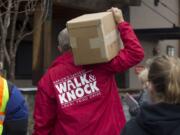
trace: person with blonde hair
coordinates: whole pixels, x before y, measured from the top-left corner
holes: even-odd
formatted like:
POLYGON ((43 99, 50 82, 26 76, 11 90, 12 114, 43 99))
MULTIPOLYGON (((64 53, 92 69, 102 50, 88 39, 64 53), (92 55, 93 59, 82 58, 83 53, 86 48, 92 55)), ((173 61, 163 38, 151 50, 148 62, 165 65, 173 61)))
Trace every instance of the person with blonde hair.
POLYGON ((141 106, 143 105, 150 104, 151 102, 148 91, 147 92, 148 80, 148 69, 147 68, 143 69, 138 75, 138 78, 141 83, 142 87, 142 88, 138 94, 136 95, 132 95, 132 99, 133 98, 137 101, 138 105, 133 105, 135 106, 129 105, 129 112, 132 117, 134 117, 139 113, 140 109, 141 106))
POLYGON ((142 88, 145 88, 143 89, 147 88, 148 74, 148 69, 146 68, 144 69, 139 73, 138 78, 141 82, 142 86, 142 88))
POLYGON ((141 82, 142 87, 142 91, 140 93, 139 100, 138 101, 140 105, 151 104, 151 101, 148 90, 147 91, 148 87, 148 70, 146 67, 138 76, 138 77, 141 82))
POLYGON ((164 55, 163 56, 159 56, 153 59, 151 64, 149 65, 148 78, 148 89, 152 103, 151 105, 143 106, 140 110, 140 112, 138 116, 127 123, 121 134, 122 135, 132 135, 136 134, 141 135, 179 135, 180 133, 180 76, 180 59, 175 57, 171 57, 164 55))

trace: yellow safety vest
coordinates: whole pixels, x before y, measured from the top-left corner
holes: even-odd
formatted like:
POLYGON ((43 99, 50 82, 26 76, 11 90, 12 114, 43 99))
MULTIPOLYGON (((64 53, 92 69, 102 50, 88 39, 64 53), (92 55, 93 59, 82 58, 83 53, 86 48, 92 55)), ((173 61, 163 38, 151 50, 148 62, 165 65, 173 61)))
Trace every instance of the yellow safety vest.
POLYGON ((3 124, 5 117, 5 112, 7 103, 9 99, 9 95, 8 84, 6 80, 0 76, 0 135, 2 134, 3 128, 3 124))

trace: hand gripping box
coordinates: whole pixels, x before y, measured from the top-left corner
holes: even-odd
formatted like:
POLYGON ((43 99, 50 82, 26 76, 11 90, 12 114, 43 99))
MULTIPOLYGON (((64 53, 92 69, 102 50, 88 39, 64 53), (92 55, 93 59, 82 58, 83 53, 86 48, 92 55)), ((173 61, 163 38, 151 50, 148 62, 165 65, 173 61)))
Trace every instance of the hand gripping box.
POLYGON ((73 54, 75 63, 77 65, 81 65, 92 64, 101 63, 109 61, 114 57, 116 56, 120 48, 119 32, 118 34, 117 29, 112 13, 110 12, 102 12, 100 13, 86 14, 71 20, 67 22, 67 27, 69 34, 70 38, 70 42, 72 49, 73 54))

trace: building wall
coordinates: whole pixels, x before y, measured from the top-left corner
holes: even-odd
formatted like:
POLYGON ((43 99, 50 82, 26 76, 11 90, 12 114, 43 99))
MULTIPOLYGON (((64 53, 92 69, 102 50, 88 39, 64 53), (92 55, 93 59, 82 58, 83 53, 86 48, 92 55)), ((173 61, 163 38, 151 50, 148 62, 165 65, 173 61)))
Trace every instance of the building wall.
POLYGON ((54 60, 60 53, 58 50, 57 45, 58 47, 58 35, 61 30, 65 28, 65 25, 67 20, 62 18, 60 18, 60 20, 55 18, 54 20, 53 18, 52 25, 53 23, 52 28, 53 32, 52 35, 53 33, 52 40, 52 48, 53 54, 52 52, 53 57, 52 55, 52 60, 54 60))
MULTIPOLYGON (((154 4, 154 0, 150 0, 146 1, 147 0, 142 0, 142 3, 140 7, 130 7, 130 22, 135 29, 152 28, 169 28, 173 27, 173 24, 169 22, 162 17, 157 14, 150 9, 146 7, 143 3, 144 2, 150 6, 161 14, 166 17, 171 21, 174 22, 178 27, 179 25, 179 16, 173 13, 166 8, 164 7, 160 4, 156 7, 154 4)), ((149 58, 151 58, 153 55, 152 51, 155 46, 159 51, 160 54, 166 54, 167 52, 167 46, 170 45, 174 47, 175 49, 175 56, 176 56, 180 55, 178 53, 179 47, 178 49, 179 41, 180 40, 169 40, 149 41, 142 41, 141 39, 141 43, 145 51, 145 59, 138 65, 145 65, 145 61, 149 58)), ((134 68, 133 68, 131 69, 130 70, 129 83, 129 87, 132 88, 141 88, 140 83, 137 78, 137 76, 134 72, 134 68)), ((179 3, 178 5, 179 0, 163 0, 162 2, 166 4, 170 8, 177 13, 178 13, 179 9, 179 3)))
POLYGON ((141 87, 140 82, 139 80, 138 82, 138 78, 136 73, 135 72, 135 67, 140 65, 144 66, 146 62, 147 59, 151 58, 152 54, 152 48, 155 47, 158 41, 140 41, 143 47, 145 52, 145 56, 143 61, 137 65, 131 68, 129 74, 130 75, 129 78, 129 87, 132 88, 139 88, 141 87))
MULTIPOLYGON (((166 17, 173 22, 178 25, 178 19, 179 19, 177 15, 173 13, 166 8, 159 4, 159 6, 154 6, 154 0, 142 0, 141 6, 139 7, 130 7, 130 18, 131 22, 135 29, 136 28, 159 28, 168 27, 172 27, 172 24, 160 16, 156 13, 154 12, 143 4, 143 2, 147 3, 150 6, 155 10, 156 10, 161 14, 166 17)), ((178 2, 180 0, 160 0, 163 2, 174 11, 177 13, 178 13, 178 7, 179 9, 178 2)))

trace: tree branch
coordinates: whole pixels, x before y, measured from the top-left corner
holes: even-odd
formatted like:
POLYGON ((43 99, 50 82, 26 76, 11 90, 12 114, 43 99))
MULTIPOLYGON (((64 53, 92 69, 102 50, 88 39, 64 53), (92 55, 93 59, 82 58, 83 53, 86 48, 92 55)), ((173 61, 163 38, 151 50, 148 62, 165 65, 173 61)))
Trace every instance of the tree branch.
POLYGON ((0 8, 2 8, 2 7, 6 9, 8 8, 4 5, 9 2, 7 1, 9 0, 5 1, 1 1, 3 0, 0 1, 1 5, 0 3, 0 8))
POLYGON ((19 38, 17 39, 15 44, 14 47, 15 45, 14 52, 15 53, 16 53, 20 43, 25 37, 30 35, 34 32, 33 31, 29 31, 31 32, 28 32, 24 34, 19 38))
POLYGON ((2 30, 3 31, 4 30, 4 26, 3 21, 1 15, 0 17, 0 27, 2 30))
POLYGON ((3 48, 7 62, 8 62, 8 65, 10 65, 11 60, 10 59, 10 55, 9 55, 7 50, 7 46, 4 46, 3 48))
POLYGON ((4 27, 7 29, 9 27, 10 21, 10 13, 12 4, 12 0, 8 0, 7 12, 6 12, 4 20, 4 27))
POLYGON ((11 34, 10 43, 10 47, 9 52, 11 57, 13 54, 13 50, 14 46, 13 48, 14 43, 16 28, 16 26, 18 14, 19 4, 21 4, 17 1, 18 2, 14 4, 16 4, 15 9, 16 12, 14 14, 12 21, 13 21, 12 24, 11 34))
MULTIPOLYGON (((28 13, 29 14, 28 12, 32 12, 30 11, 32 10, 25 8, 24 13, 25 11, 25 18, 23 22, 23 26, 22 26, 20 31, 17 37, 18 37, 18 38, 14 44, 13 45, 13 41, 10 46, 13 47, 11 49, 12 51, 11 52, 12 54, 16 53, 18 47, 20 42, 27 36, 31 34, 32 34, 32 30, 31 32, 26 32, 28 33, 23 34, 26 27, 27 23, 29 19, 28 13)), ((15 19, 12 20, 16 20, 18 19, 14 16, 15 19)), ((12 37, 16 37, 14 35, 14 33, 12 37)), ((29 3, 26 4, 29 5, 29 3)), ((12 25, 15 26, 15 24, 12 25)), ((14 41, 14 40, 15 39, 11 40, 14 41)), ((20 13, 19 11, 18 13, 20 13)), ((12 21, 14 22, 16 21, 12 21)))
MULTIPOLYGON (((48 14, 48 8, 50 4, 49 0, 44 0, 42 5, 41 10, 43 10, 42 15, 39 20, 40 20, 40 24, 39 22, 34 29, 33 27, 33 30, 29 32, 23 34, 23 32, 27 23, 28 19, 28 15, 26 12, 26 18, 23 23, 23 26, 21 30, 19 36, 18 34, 18 39, 16 40, 14 52, 16 53, 17 50, 20 42, 27 36, 32 34, 34 30, 43 24, 48 14)), ((36 3, 37 5, 37 2, 36 3)))
MULTIPOLYGON (((15 58, 17 51, 21 41, 27 36, 32 34, 35 29, 36 29, 43 24, 48 14, 48 9, 50 4, 50 0, 0 0, 0 61, 3 62, 4 62, 4 57, 9 67, 12 63, 12 65, 15 65, 14 61, 12 61, 12 58, 15 58), (40 10, 41 14, 38 21, 36 26, 34 26, 32 31, 26 31, 26 27, 30 16, 36 11, 34 10, 40 10), (16 31, 16 25, 20 14, 20 18, 23 18, 23 23, 19 31, 16 31), (9 45, 6 41, 8 36, 10 39, 9 45), (9 27, 11 28, 10 31, 11 33, 8 32, 9 27), (19 32, 18 36, 15 35, 19 32), (36 8, 38 4, 38 6, 40 7, 36 8), (22 16, 25 15, 25 17, 22 16), (9 33, 10 35, 7 34, 9 33)), ((12 66, 9 70, 10 75, 13 75, 14 73, 14 66, 12 69, 12 66)))

